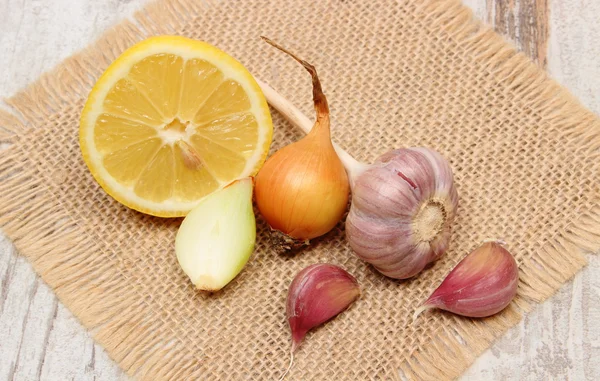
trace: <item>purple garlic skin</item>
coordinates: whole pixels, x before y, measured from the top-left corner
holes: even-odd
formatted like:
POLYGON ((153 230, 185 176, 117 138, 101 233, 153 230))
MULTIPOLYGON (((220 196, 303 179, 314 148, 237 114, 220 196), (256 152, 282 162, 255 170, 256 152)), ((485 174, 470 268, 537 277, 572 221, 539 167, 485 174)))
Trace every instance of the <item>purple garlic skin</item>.
POLYGON ((345 310, 361 295, 358 283, 353 276, 338 266, 326 263, 319 263, 307 267, 298 273, 289 287, 286 308, 287 319, 292 333, 292 348, 290 352, 294 353, 298 348, 309 330, 326 322, 345 310))
POLYGON ((354 179, 352 190, 352 201, 350 211, 346 221, 346 236, 353 250, 360 258, 371 264, 381 273, 394 279, 405 279, 415 276, 429 264, 444 254, 448 247, 451 234, 451 225, 455 217, 458 205, 458 196, 454 184, 452 171, 448 162, 437 152, 427 148, 407 148, 394 150, 383 155, 354 179))
POLYGON ((441 284, 415 313, 415 319, 422 311, 432 308, 439 308, 460 315, 470 317, 486 317, 496 314, 508 306, 517 293, 519 276, 517 263, 512 255, 497 242, 487 242, 468 255, 448 274, 441 284))

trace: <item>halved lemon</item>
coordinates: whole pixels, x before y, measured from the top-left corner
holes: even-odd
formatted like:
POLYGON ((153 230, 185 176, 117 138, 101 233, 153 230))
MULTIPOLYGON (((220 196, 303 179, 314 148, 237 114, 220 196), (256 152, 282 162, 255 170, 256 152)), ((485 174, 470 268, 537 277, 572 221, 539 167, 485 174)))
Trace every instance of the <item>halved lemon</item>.
POLYGON ((80 124, 80 145, 84 159, 93 176, 108 194, 126 206, 151 215, 166 217, 184 216, 206 195, 238 178, 254 175, 264 163, 272 138, 272 122, 267 103, 258 85, 250 73, 236 60, 217 48, 206 43, 177 36, 151 37, 133 46, 116 59, 103 74, 92 89, 82 113, 80 124))

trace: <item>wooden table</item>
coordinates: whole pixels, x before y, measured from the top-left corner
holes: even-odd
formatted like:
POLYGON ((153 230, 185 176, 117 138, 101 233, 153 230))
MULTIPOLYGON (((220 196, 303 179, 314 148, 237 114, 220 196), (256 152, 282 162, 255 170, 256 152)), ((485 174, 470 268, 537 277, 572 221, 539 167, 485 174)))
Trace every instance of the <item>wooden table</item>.
MULTIPOLYGON (((0 232, 0 380, 127 380, 126 376, 89 335, 34 272, 26 260, 18 255, 8 240, 0 232)), ((591 254, 588 258, 590 264, 552 298, 540 306, 481 356, 463 376, 462 380, 548 380, 552 379, 589 380, 600 378, 600 258, 591 254)), ((589 108, 600 114, 600 0, 465 0, 477 16, 492 25, 570 90, 589 108)), ((95 39, 108 27, 131 14, 149 0, 18 0, 0 0, 0 96, 9 96, 69 55, 82 48, 95 39)))

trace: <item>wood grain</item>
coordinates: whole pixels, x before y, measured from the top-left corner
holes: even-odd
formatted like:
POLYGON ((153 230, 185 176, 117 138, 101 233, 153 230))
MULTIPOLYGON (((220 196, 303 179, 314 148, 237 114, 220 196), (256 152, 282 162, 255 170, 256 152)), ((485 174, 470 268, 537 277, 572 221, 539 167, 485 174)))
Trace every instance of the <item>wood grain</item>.
MULTIPOLYGON (((600 313, 600 256, 588 255, 589 265, 570 282, 561 288, 556 295, 529 314, 518 326, 511 330, 480 357, 462 377, 462 381, 497 380, 596 380, 600 369, 600 313)), ((600 14, 600 2, 583 0, 549 0, 543 5, 545 15, 533 19, 522 16, 517 18, 520 9, 532 9, 538 6, 534 0, 464 0, 473 10, 475 15, 488 23, 547 70, 550 75, 572 91, 591 110, 600 114, 600 62, 597 58, 600 54, 600 23, 595 15, 600 14), (533 24, 540 30, 531 30, 533 24), (544 24, 539 19, 547 19, 544 24)))
MULTIPOLYGON (((60 303, 50 288, 37 276, 28 262, 18 254, 10 242, 0 233, 0 380, 30 381, 37 380, 61 381, 66 380, 126 380, 124 373, 108 356, 102 347, 97 345, 65 306, 60 303)), ((63 0, 48 1, 32 0, 0 0, 0 90, 0 98, 9 96, 37 78, 71 54, 83 48, 96 39, 108 28, 131 14, 149 0, 83 0, 79 1, 63 0)))
POLYGON ((494 26, 495 30, 515 42, 518 48, 538 63, 541 67, 546 68, 548 56, 549 26, 550 19, 549 0, 485 0, 486 13, 484 18, 486 22, 494 26))
MULTIPOLYGON (((0 380, 124 380, 128 379, 100 347, 95 343, 67 309, 59 302, 54 294, 36 275, 27 261, 18 255, 8 240, 0 232, 0 380)), ((546 303, 542 304, 480 357, 461 379, 469 381, 492 380, 596 380, 600 370, 600 256, 589 256, 590 265, 546 303)), ((548 70, 549 74, 571 90, 587 106, 600 114, 600 20, 600 0, 465 0, 477 16, 492 25, 519 48, 548 70)), ((92 42, 106 29, 151 0, 57 0, 53 1, 27 0, 0 0, 0 96, 9 96, 72 53, 92 42)))

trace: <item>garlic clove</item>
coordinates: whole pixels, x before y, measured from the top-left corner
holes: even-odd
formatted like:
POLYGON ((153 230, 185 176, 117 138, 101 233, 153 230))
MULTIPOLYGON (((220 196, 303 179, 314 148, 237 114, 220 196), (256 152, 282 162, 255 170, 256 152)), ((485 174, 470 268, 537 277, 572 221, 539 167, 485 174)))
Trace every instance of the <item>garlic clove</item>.
POLYGON ((414 320, 422 311, 433 308, 437 308, 468 317, 485 317, 493 315, 507 307, 516 294, 519 276, 517 263, 511 254, 498 242, 487 242, 468 255, 452 270, 440 285, 420 308, 414 313, 414 320))
POLYGON ((382 165, 377 165, 363 172, 355 183, 353 189, 353 193, 352 204, 365 215, 370 217, 387 218, 394 218, 409 219, 416 213, 419 202, 419 197, 415 192, 415 188, 405 181, 403 177, 399 175, 397 171, 383 169, 382 165))
POLYGON ((394 277, 397 273, 402 273, 404 278, 409 278, 416 275, 421 270, 417 270, 425 267, 429 262, 429 258, 428 254, 432 248, 426 243, 419 243, 414 245, 412 249, 408 253, 401 261, 391 260, 389 262, 381 264, 376 264, 376 268, 383 274, 390 277, 394 277), (407 269, 413 269, 412 272, 407 272, 407 269))
POLYGON ((252 206, 252 196, 253 186, 251 177, 235 181, 222 189, 212 193, 201 200, 199 204, 186 216, 179 229, 176 239, 176 253, 179 264, 195 286, 199 289, 207 291, 217 291, 224 287, 243 269, 254 249, 256 234, 255 218, 252 206))
POLYGON ((286 308, 287 318, 292 334, 292 354, 296 351, 309 330, 329 320, 345 310, 359 297, 360 291, 356 279, 349 273, 337 266, 325 263, 320 263, 309 266, 298 273, 289 287, 286 308))
POLYGON ((351 208, 350 213, 346 221, 346 230, 352 230, 353 245, 353 249, 362 253, 361 258, 376 266, 382 263, 389 262, 398 262, 397 253, 399 251, 405 252, 411 250, 414 245, 413 243, 412 230, 409 224, 383 224, 371 216, 362 214, 357 212, 358 208, 351 208))

